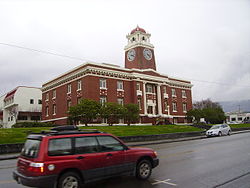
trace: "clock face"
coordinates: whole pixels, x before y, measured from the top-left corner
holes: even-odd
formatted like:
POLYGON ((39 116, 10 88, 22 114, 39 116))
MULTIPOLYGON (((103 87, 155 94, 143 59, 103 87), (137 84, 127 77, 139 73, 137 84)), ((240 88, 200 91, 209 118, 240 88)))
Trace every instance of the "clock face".
POLYGON ((134 49, 130 49, 132 50, 129 50, 127 54, 127 58, 129 61, 133 61, 135 59, 136 53, 134 49))
POLYGON ((143 50, 143 54, 145 58, 145 59, 150 60, 152 59, 152 53, 150 49, 146 48, 143 50))

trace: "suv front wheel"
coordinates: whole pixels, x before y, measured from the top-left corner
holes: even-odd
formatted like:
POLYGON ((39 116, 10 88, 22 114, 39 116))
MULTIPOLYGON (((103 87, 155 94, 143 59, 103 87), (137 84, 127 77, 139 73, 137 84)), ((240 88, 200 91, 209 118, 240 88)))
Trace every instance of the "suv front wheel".
POLYGON ((150 161, 145 159, 146 160, 141 160, 138 164, 136 170, 136 176, 138 179, 145 180, 149 178, 151 174, 152 170, 152 165, 150 161))
POLYGON ((74 172, 66 172, 68 173, 64 173, 59 179, 58 184, 58 188, 80 188, 82 183, 81 184, 81 180, 78 174, 74 172))

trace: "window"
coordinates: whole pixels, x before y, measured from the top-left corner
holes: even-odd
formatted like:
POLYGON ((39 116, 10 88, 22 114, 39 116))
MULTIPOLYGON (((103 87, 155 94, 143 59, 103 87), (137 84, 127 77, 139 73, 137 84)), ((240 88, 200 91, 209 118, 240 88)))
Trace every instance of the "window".
POLYGON ((77 104, 81 104, 80 103, 82 99, 83 98, 77 98, 77 104))
POLYGON ((106 79, 100 79, 100 88, 103 89, 101 88, 105 89, 104 88, 106 89, 106 79))
POLYGON ((168 103, 166 99, 164 102, 164 108, 165 106, 164 110, 167 111, 168 111, 168 103))
POLYGON ((30 99, 30 104, 34 104, 34 99, 30 99))
POLYGON ((98 151, 98 145, 97 141, 95 137, 80 137, 75 139, 75 153, 78 154, 93 153, 98 151))
POLYGON ((57 139, 52 139, 49 141, 49 145, 48 154, 49 156, 66 155, 72 154, 72 145, 71 138, 61 138, 57 139))
POLYGON ((151 84, 147 84, 146 87, 146 92, 151 93, 153 93, 153 86, 151 84))
POLYGON ((49 99, 49 93, 46 93, 46 101, 50 100, 49 99))
POLYGON ((102 152, 118 151, 124 150, 124 146, 118 141, 112 137, 108 136, 98 136, 97 139, 100 145, 101 151, 102 152))
POLYGON ((68 84, 67 87, 67 94, 71 93, 71 84, 68 84))
POLYGON ((40 98, 38 101, 38 104, 42 104, 42 100, 40 98))
POLYGON ((117 89, 119 90, 123 90, 123 81, 117 81, 117 89))
POLYGON ((42 120, 41 119, 41 117, 39 116, 31 116, 31 120, 36 121, 42 120))
POLYGON ((148 106, 147 113, 149 114, 153 114, 153 106, 148 106))
POLYGON ((187 104, 185 103, 183 103, 183 112, 187 112, 187 104))
POLYGON ((165 86, 163 86, 163 93, 166 94, 167 92, 167 87, 165 86))
POLYGON ((28 120, 28 117, 26 116, 18 116, 18 120, 28 120))
POLYGON ((56 106, 57 105, 53 104, 53 115, 56 115, 56 106))
POLYGON ((123 106, 124 102, 124 99, 122 98, 118 98, 117 101, 117 103, 123 106))
POLYGON ((141 97, 140 99, 139 97, 137 102, 139 107, 139 110, 142 110, 142 108, 141 104, 142 106, 141 101, 141 97))
POLYGON ((186 91, 184 90, 182 90, 182 98, 186 98, 186 91))
POLYGON ((79 80, 77 82, 77 91, 81 90, 82 88, 82 82, 83 81, 79 80))
POLYGON ((29 158, 36 158, 39 150, 40 144, 40 140, 38 140, 28 139, 25 143, 23 148, 21 152, 21 155, 29 158))
POLYGON ((140 85, 140 83, 138 81, 136 84, 136 89, 140 91, 141 90, 140 85))
POLYGON ((177 112, 177 103, 175 101, 173 104, 172 102, 173 112, 177 112))
POLYGON ((176 90, 174 89, 172 89, 172 96, 175 97, 176 97, 176 90))
POLYGON ((68 110, 71 106, 71 100, 68 100, 67 103, 67 108, 68 110))
POLYGON ((56 97, 56 90, 53 90, 52 95, 52 99, 55 99, 56 97))
POLYGON ((50 107, 46 106, 46 117, 50 116, 49 115, 49 108, 50 107))
POLYGON ((103 105, 107 102, 107 100, 106 96, 101 96, 100 99, 100 104, 103 105))

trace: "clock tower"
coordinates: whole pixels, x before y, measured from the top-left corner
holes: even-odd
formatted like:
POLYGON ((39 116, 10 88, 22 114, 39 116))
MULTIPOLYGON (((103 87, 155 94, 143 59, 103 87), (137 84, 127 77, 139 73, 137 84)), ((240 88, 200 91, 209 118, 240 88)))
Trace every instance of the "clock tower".
POLYGON ((150 38, 151 34, 147 33, 146 32, 146 31, 138 26, 134 29, 126 36, 128 40, 128 44, 124 47, 125 53, 125 68, 133 69, 131 68, 140 69, 151 69, 156 70, 155 58, 154 53, 154 47, 150 42, 150 38))

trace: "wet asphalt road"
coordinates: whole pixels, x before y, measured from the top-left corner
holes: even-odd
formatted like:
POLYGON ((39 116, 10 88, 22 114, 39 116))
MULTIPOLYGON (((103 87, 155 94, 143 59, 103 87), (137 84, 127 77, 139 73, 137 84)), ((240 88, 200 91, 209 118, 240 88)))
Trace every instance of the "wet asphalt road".
MULTIPOLYGON (((213 188, 217 187, 222 188, 250 188, 250 133, 243 133, 230 136, 217 137, 199 140, 162 144, 146 146, 155 149, 158 153, 160 161, 160 165, 154 169, 151 178, 147 181, 139 181, 132 177, 119 177, 93 183, 86 185, 86 188, 172 188, 176 187, 185 188, 213 188)), ((17 184, 12 180, 12 176, 11 174, 15 166, 16 160, 10 160, 8 161, 0 161, 0 188, 18 188, 23 186, 17 184)))

